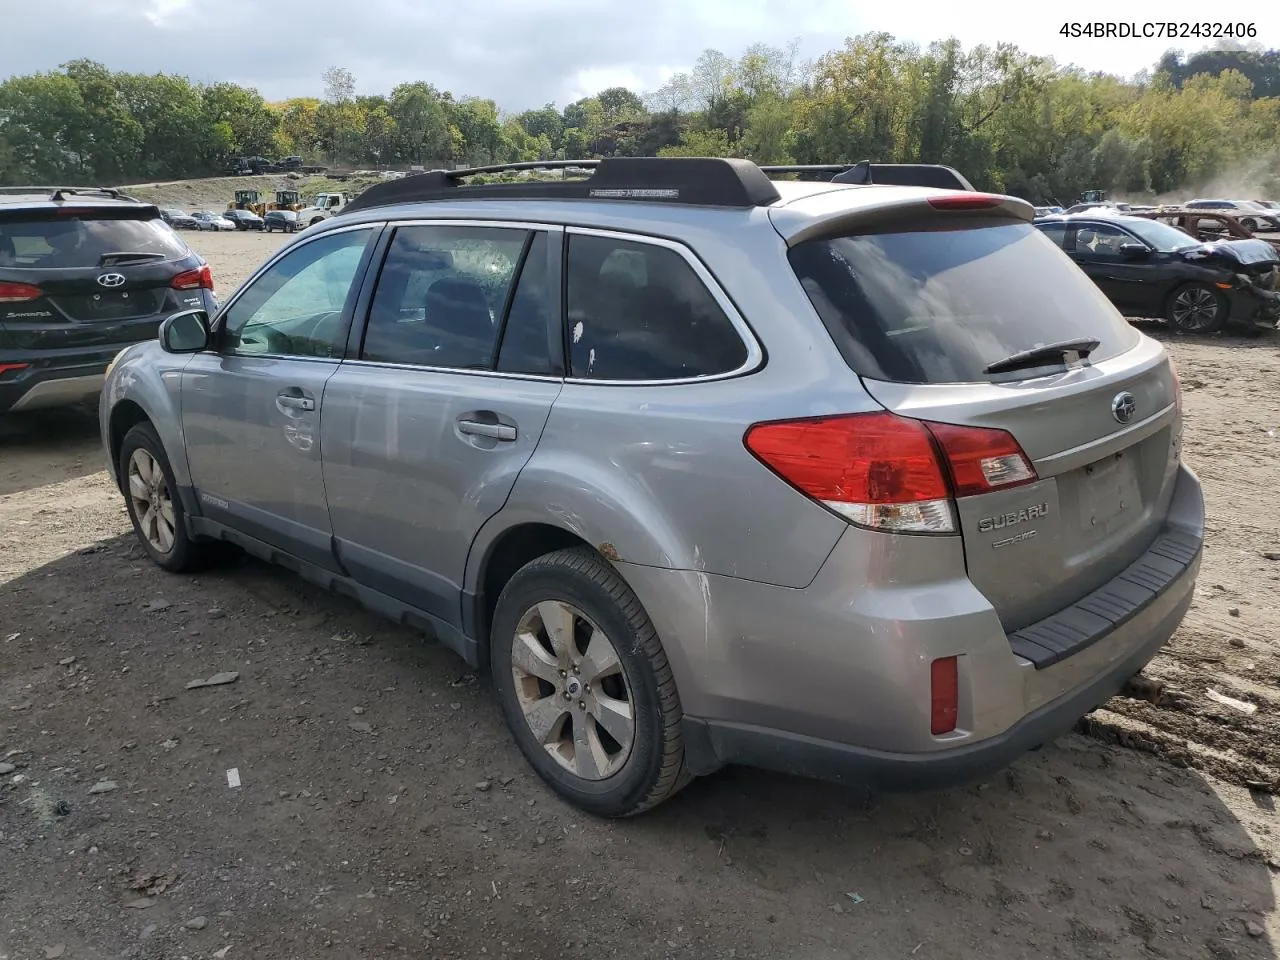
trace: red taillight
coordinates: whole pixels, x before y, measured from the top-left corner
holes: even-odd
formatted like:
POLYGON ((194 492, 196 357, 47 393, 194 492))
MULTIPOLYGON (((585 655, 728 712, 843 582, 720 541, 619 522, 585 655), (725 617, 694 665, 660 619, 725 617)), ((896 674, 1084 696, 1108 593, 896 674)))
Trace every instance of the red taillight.
POLYGON ((43 296, 43 291, 38 287, 30 284, 0 281, 0 303, 9 302, 23 302, 37 299, 43 296))
POLYGON ((1014 437, 1004 430, 966 427, 929 422, 928 427, 939 443, 947 459, 956 496, 960 498, 1036 481, 1037 474, 1014 437))
POLYGON ((25 363, 10 363, 8 364, 0 363, 0 377, 10 372, 25 369, 30 365, 25 363))
POLYGON ((185 272, 175 276, 171 282, 171 287, 178 290, 195 289, 213 289, 213 283, 211 269, 207 264, 198 269, 185 272))
POLYGON ((931 733, 936 736, 952 732, 956 729, 958 722, 958 658, 954 656, 934 660, 931 664, 931 733))
POLYGON ((991 208, 999 206, 1005 201, 1002 196, 979 193, 965 193, 961 194, 939 196, 929 198, 928 203, 937 210, 966 210, 991 208))
POLYGON ((859 525, 891 531, 949 533, 955 530, 947 486, 929 432, 921 422, 902 418, 887 412, 764 423, 751 426, 744 439, 747 448, 786 481, 859 525))
POLYGON ((1003 430, 934 424, 880 412, 762 423, 750 427, 744 438, 745 445, 758 459, 793 486, 858 525, 887 532, 951 534, 957 530, 952 498, 988 492, 1036 480, 1036 473, 1014 438, 1003 430))

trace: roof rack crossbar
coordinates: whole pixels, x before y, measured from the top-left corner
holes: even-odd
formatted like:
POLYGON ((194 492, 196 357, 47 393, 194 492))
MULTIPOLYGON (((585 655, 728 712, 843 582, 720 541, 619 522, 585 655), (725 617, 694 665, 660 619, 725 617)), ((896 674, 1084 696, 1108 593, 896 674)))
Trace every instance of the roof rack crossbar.
POLYGON ((797 174, 801 175, 832 174, 830 181, 836 183, 871 185, 917 186, 970 191, 975 191, 973 185, 952 167, 939 164, 881 164, 864 160, 854 164, 836 164, 773 166, 765 166, 761 168, 766 175, 797 174))
POLYGON ((85 186, 23 185, 0 186, 0 195, 48 194, 51 201, 60 202, 72 195, 91 196, 103 196, 113 199, 132 201, 135 199, 116 188, 85 186))
POLYGON ((724 158, 608 158, 596 161, 538 161, 434 171, 391 180, 371 186, 345 207, 344 213, 398 203, 461 199, 628 200, 742 208, 766 206, 781 198, 773 184, 757 165, 747 160, 724 158), (465 179, 481 174, 576 168, 593 171, 588 178, 505 183, 465 184, 465 179))

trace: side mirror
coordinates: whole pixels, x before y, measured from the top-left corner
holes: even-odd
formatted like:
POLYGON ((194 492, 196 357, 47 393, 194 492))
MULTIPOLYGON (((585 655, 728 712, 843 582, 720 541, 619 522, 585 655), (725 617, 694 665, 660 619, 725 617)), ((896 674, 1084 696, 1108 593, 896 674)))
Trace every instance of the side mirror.
POLYGON ((166 352, 178 354, 201 352, 209 346, 210 336, 210 322, 207 312, 201 308, 176 313, 166 318, 159 327, 159 343, 166 352))
POLYGON ((1151 251, 1146 245, 1138 243, 1125 243, 1119 246, 1119 251, 1122 257, 1127 260, 1140 260, 1149 258, 1151 251))

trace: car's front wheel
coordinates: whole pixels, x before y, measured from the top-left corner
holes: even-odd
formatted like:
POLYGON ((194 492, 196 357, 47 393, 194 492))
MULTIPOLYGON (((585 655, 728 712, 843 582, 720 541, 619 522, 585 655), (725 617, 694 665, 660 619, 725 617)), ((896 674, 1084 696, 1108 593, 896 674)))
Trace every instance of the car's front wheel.
POLYGON ((689 781, 680 729, 682 710, 671 669, 657 633, 636 596, 611 565, 588 547, 558 551, 532 561, 514 575, 500 594, 493 618, 490 647, 493 682, 506 719, 518 745, 538 774, 563 797, 587 812, 612 818, 637 814, 669 798, 689 781))
POLYGON ((198 568, 211 558, 215 545, 192 540, 187 531, 184 511, 176 483, 160 438, 150 423, 139 423, 129 430, 122 443, 118 463, 128 513, 139 541, 150 558, 161 567, 172 572, 183 572, 198 568))
POLYGON ((1229 312, 1229 304, 1221 292, 1204 283, 1194 282, 1179 286, 1170 296, 1165 314, 1171 326, 1182 332, 1205 334, 1217 332, 1225 325, 1229 312))

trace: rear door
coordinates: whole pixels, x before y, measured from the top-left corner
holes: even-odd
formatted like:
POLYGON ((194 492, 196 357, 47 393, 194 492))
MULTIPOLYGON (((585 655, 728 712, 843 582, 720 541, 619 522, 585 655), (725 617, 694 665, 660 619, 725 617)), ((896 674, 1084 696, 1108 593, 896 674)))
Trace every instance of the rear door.
POLYGON ((1049 240, 1024 221, 980 220, 960 213, 891 228, 894 232, 854 234, 804 241, 790 250, 792 265, 842 352, 878 403, 903 416, 940 423, 1003 429, 1013 436, 1034 466, 1035 482, 958 498, 958 510, 969 578, 986 594, 1010 632, 1055 613, 1111 579, 1146 550, 1159 532, 1169 508, 1178 462, 1174 372, 1161 345, 1133 330, 1101 293, 1049 240), (992 363, 1047 344, 1084 339, 1098 342, 1084 363, 1064 355, 998 373, 987 372, 992 363))
POLYGON ((562 346, 559 319, 562 228, 549 226, 438 221, 403 224, 395 229, 372 297, 366 329, 351 342, 350 357, 326 385, 321 433, 326 491, 336 545, 344 566, 362 583, 460 626, 462 577, 467 554, 479 528, 501 508, 537 444, 562 384, 562 346))

